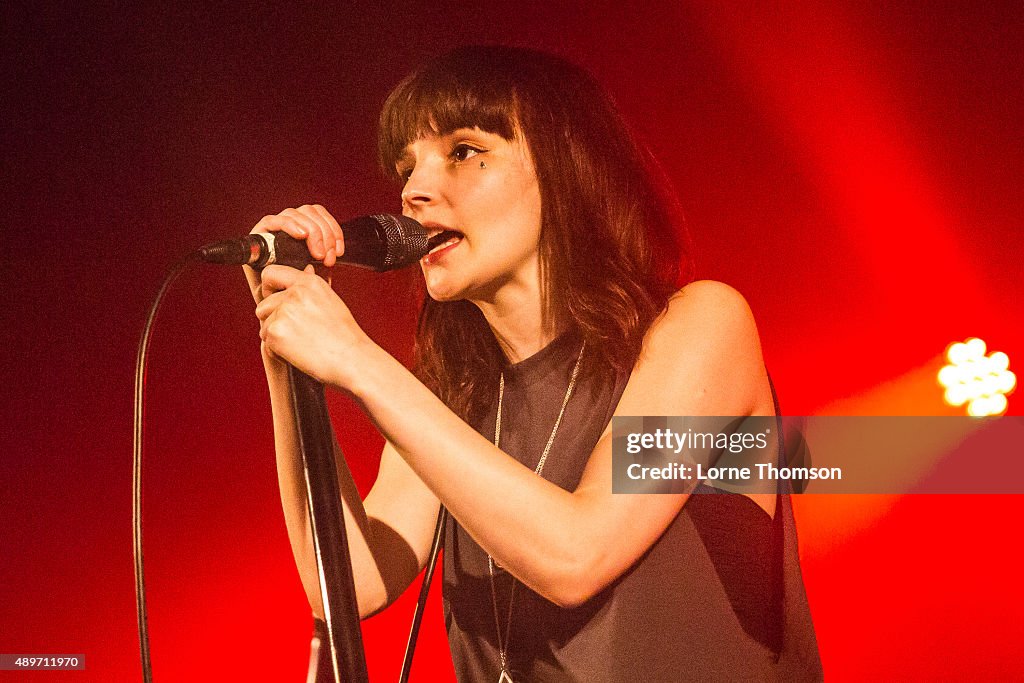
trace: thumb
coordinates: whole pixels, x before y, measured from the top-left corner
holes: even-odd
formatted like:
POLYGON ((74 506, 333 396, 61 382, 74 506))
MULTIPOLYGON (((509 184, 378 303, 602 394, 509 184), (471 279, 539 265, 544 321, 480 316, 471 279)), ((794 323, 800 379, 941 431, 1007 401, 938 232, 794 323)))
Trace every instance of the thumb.
POLYGON ((317 275, 330 285, 332 282, 332 270, 319 264, 309 263, 303 270, 303 272, 317 275))

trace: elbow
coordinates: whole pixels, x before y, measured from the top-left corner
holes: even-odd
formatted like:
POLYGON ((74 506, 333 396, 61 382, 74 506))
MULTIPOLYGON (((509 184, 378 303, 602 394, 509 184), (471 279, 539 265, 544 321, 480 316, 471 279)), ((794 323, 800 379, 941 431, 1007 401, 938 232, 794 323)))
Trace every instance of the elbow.
POLYGON ((573 609, 584 605, 596 596, 604 589, 605 585, 594 581, 592 577, 585 575, 578 575, 554 592, 548 599, 562 609, 573 609))
POLYGON ((573 609, 582 606, 593 597, 596 593, 587 590, 577 586, 578 587, 568 587, 550 596, 546 596, 550 601, 560 608, 565 609, 573 609))
MULTIPOLYGON (((356 585, 356 600, 359 619, 363 620, 375 615, 387 607, 391 603, 383 592, 356 585)), ((314 618, 325 621, 325 611, 318 586, 315 594, 309 594, 309 600, 314 618)))
POLYGON ((601 579, 601 575, 596 558, 585 556, 580 556, 570 561, 565 563, 560 570, 554 573, 544 591, 539 591, 544 597, 557 606, 564 609, 572 609, 582 606, 604 590, 609 582, 601 579))
MULTIPOLYGON (((364 572, 354 572, 353 579, 356 597, 357 609, 360 620, 365 619, 376 614, 388 606, 391 601, 383 583, 378 576, 368 575, 364 572)), ((325 621, 325 612, 321 590, 319 574, 314 553, 308 553, 303 562, 297 562, 299 569, 299 576, 307 597, 314 618, 325 621)))
POLYGON ((386 596, 365 596, 362 594, 357 594, 357 601, 360 621, 375 615, 387 607, 390 603, 386 596))
POLYGON ((358 612, 361 620, 371 617, 380 612, 390 605, 396 596, 390 596, 386 586, 377 572, 354 572, 353 578, 358 612))

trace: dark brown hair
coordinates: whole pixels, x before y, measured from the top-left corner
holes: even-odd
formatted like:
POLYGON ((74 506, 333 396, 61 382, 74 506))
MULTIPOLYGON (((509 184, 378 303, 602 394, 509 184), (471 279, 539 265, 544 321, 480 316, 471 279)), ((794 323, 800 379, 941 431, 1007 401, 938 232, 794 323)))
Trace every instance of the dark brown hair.
MULTIPOLYGON (((678 286, 690 279, 690 263, 684 248, 686 238, 674 193, 651 155, 634 140, 608 95, 586 71, 558 57, 526 49, 490 46, 460 48, 429 62, 402 81, 387 98, 380 119, 379 154, 383 168, 398 177, 394 165, 407 145, 419 137, 475 127, 511 140, 522 134, 533 160, 541 195, 540 267, 544 297, 544 322, 552 329, 573 333, 587 342, 584 370, 606 380, 630 371, 637 360, 645 332, 678 286)), ((439 302, 424 297, 416 338, 416 371, 421 380, 460 416, 473 424, 495 395, 499 370, 505 359, 479 308, 467 301, 439 302)))

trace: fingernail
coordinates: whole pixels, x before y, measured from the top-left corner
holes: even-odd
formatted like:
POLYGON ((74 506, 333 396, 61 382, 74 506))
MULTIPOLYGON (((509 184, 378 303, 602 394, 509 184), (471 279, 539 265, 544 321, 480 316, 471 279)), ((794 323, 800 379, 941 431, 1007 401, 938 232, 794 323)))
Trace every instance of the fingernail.
POLYGON ((343 248, 342 241, 340 238, 335 241, 335 245, 336 253, 341 253, 343 248))

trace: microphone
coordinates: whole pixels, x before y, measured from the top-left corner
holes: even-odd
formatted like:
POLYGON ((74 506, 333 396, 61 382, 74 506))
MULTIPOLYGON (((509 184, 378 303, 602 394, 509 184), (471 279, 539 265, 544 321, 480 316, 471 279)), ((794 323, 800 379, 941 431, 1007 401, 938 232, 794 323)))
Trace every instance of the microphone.
MULTIPOLYGON (((427 253, 432 245, 428 246, 427 231, 416 220, 402 216, 382 214, 364 216, 347 221, 340 226, 344 234, 344 254, 338 258, 338 262, 371 269, 378 272, 401 268, 414 263, 427 253)), ((204 245, 199 250, 200 257, 208 263, 228 265, 249 265, 258 270, 270 264, 288 265, 300 269, 316 261, 311 255, 304 240, 296 239, 283 232, 271 233, 257 233, 204 245)))

